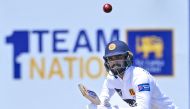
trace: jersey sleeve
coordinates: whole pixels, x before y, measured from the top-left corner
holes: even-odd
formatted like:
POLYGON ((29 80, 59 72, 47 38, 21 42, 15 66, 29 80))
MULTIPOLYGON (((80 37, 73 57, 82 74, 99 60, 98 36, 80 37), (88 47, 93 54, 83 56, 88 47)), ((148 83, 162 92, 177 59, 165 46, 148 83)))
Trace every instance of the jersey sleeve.
POLYGON ((139 70, 141 71, 138 71, 138 74, 134 74, 133 83, 133 87, 135 91, 136 95, 136 99, 137 107, 133 108, 136 109, 150 109, 150 106, 151 102, 150 104, 151 92, 151 87, 152 89, 150 81, 148 74, 149 73, 143 70, 139 70))
POLYGON ((99 99, 100 97, 101 105, 103 105, 109 107, 110 106, 109 102, 111 97, 112 97, 115 92, 115 90, 111 88, 109 84, 107 79, 106 78, 103 84, 102 90, 99 99))

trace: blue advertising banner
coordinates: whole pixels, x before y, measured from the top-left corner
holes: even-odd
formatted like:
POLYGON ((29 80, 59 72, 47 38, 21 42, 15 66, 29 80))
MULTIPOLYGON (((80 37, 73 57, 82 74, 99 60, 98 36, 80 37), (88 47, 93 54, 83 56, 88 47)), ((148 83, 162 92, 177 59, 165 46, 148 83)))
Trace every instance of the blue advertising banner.
POLYGON ((127 32, 127 41, 131 50, 134 54, 134 64, 138 66, 142 67, 149 71, 152 75, 166 75, 168 76, 173 75, 174 71, 173 70, 173 34, 172 30, 130 30, 128 31, 127 32))

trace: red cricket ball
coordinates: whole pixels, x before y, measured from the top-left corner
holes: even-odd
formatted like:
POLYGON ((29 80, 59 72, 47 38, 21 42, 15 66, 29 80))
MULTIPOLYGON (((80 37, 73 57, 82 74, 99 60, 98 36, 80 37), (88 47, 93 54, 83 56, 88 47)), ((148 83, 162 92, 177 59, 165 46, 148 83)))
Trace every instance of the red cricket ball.
POLYGON ((103 8, 104 12, 108 13, 112 11, 112 6, 110 4, 106 3, 107 4, 104 4, 103 8))

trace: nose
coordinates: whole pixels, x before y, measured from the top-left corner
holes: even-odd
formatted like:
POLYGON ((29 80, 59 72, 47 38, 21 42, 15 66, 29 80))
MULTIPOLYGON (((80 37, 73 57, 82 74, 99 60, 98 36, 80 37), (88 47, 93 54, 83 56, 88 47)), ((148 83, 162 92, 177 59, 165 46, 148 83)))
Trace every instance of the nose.
POLYGON ((108 64, 110 64, 110 68, 111 66, 112 68, 116 66, 121 66, 121 63, 118 61, 113 61, 108 64))

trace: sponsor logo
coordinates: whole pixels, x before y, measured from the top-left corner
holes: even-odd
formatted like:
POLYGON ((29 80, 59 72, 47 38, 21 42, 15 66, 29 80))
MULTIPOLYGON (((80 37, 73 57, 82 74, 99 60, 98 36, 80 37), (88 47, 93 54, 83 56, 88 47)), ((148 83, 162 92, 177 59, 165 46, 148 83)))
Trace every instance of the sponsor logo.
POLYGON ((149 83, 145 83, 143 84, 139 84, 138 87, 139 92, 144 91, 150 91, 150 87, 149 83))

